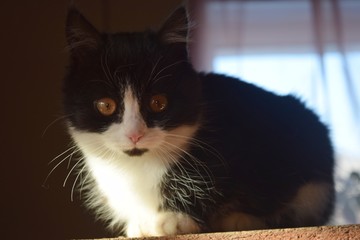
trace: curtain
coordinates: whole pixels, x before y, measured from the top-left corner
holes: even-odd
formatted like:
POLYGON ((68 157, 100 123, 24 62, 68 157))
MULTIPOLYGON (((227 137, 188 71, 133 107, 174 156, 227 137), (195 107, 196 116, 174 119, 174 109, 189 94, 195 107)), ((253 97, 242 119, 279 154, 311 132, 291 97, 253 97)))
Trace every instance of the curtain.
POLYGON ((214 71, 239 77, 246 81, 256 84, 279 94, 287 94, 292 93, 300 98, 320 116, 321 120, 329 126, 337 160, 336 177, 337 201, 333 224, 360 223, 360 35, 360 1, 356 0, 286 0, 268 1, 244 0, 240 1, 222 0, 198 0, 189 2, 190 14, 195 26, 192 33, 191 57, 196 69, 200 71, 214 71))

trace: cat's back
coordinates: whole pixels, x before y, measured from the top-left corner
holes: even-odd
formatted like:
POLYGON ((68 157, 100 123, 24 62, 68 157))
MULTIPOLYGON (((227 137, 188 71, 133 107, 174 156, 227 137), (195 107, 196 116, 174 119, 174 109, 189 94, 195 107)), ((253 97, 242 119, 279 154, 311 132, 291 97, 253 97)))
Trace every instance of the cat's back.
MULTIPOLYGON (((201 74, 200 77, 202 81, 204 100, 210 109, 213 106, 222 106, 221 111, 225 114, 229 113, 233 116, 239 116, 244 120, 248 119, 249 122, 253 122, 258 117, 269 117, 266 119, 270 121, 273 119, 283 123, 288 122, 290 125, 297 121, 313 121, 318 123, 323 126, 320 122, 318 117, 310 110, 298 99, 291 95, 278 95, 255 85, 232 77, 216 74, 201 74)), ((262 120, 265 124, 265 119, 262 120)))
POLYGON ((205 105, 204 122, 204 135, 223 151, 224 156, 236 165, 248 164, 257 168, 272 169, 277 172, 276 168, 283 169, 290 171, 296 170, 301 171, 301 175, 310 175, 305 177, 311 178, 321 176, 314 171, 321 171, 330 179, 332 175, 333 163, 333 153, 327 128, 312 111, 296 98, 290 95, 280 96, 235 78, 214 74, 204 74, 200 76, 202 82, 205 105))

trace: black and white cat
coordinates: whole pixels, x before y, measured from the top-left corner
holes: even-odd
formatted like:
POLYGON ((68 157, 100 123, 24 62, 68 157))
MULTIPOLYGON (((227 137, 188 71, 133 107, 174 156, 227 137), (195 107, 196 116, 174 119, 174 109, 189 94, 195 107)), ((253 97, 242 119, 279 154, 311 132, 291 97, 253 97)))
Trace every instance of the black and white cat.
POLYGON ((319 120, 317 116, 292 96, 279 96, 242 81, 222 75, 197 73, 189 62, 187 50, 188 20, 185 8, 179 7, 168 19, 158 31, 108 34, 100 33, 75 9, 69 10, 66 28, 71 60, 64 83, 64 107, 68 120, 69 132, 83 156, 82 168, 88 172, 86 191, 86 205, 94 211, 97 217, 107 222, 114 234, 124 233, 128 237, 169 235, 190 233, 320 225, 326 223, 332 212, 334 196, 333 167, 334 163, 333 152, 327 129, 319 120))

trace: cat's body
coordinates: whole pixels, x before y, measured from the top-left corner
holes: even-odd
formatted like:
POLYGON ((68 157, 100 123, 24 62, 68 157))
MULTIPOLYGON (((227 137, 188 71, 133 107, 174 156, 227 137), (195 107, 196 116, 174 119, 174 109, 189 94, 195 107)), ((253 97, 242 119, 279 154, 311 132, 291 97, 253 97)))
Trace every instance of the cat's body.
POLYGON ((278 96, 233 78, 212 74, 199 74, 194 71, 187 58, 187 19, 185 10, 181 8, 175 12, 158 32, 107 34, 100 35, 75 9, 69 12, 67 30, 72 59, 64 86, 64 104, 71 135, 84 156, 84 169, 89 173, 88 182, 85 186, 87 194, 86 204, 117 233, 123 232, 128 236, 166 235, 210 231, 224 231, 250 229, 320 225, 327 221, 332 211, 334 193, 333 180, 333 153, 326 128, 312 112, 292 96, 278 96))

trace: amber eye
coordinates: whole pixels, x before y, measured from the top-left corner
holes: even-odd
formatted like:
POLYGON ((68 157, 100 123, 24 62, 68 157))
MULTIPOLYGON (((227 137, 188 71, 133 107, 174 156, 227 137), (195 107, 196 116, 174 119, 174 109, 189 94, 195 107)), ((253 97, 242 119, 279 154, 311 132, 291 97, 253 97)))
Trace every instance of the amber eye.
POLYGON ((109 98, 103 98, 96 101, 95 102, 95 106, 98 111, 103 115, 105 116, 109 116, 113 114, 115 112, 116 108, 116 103, 113 99, 109 98))
POLYGON ((166 96, 162 94, 158 94, 151 97, 150 102, 150 107, 151 111, 155 112, 156 113, 162 112, 167 108, 168 102, 167 98, 166 96))

